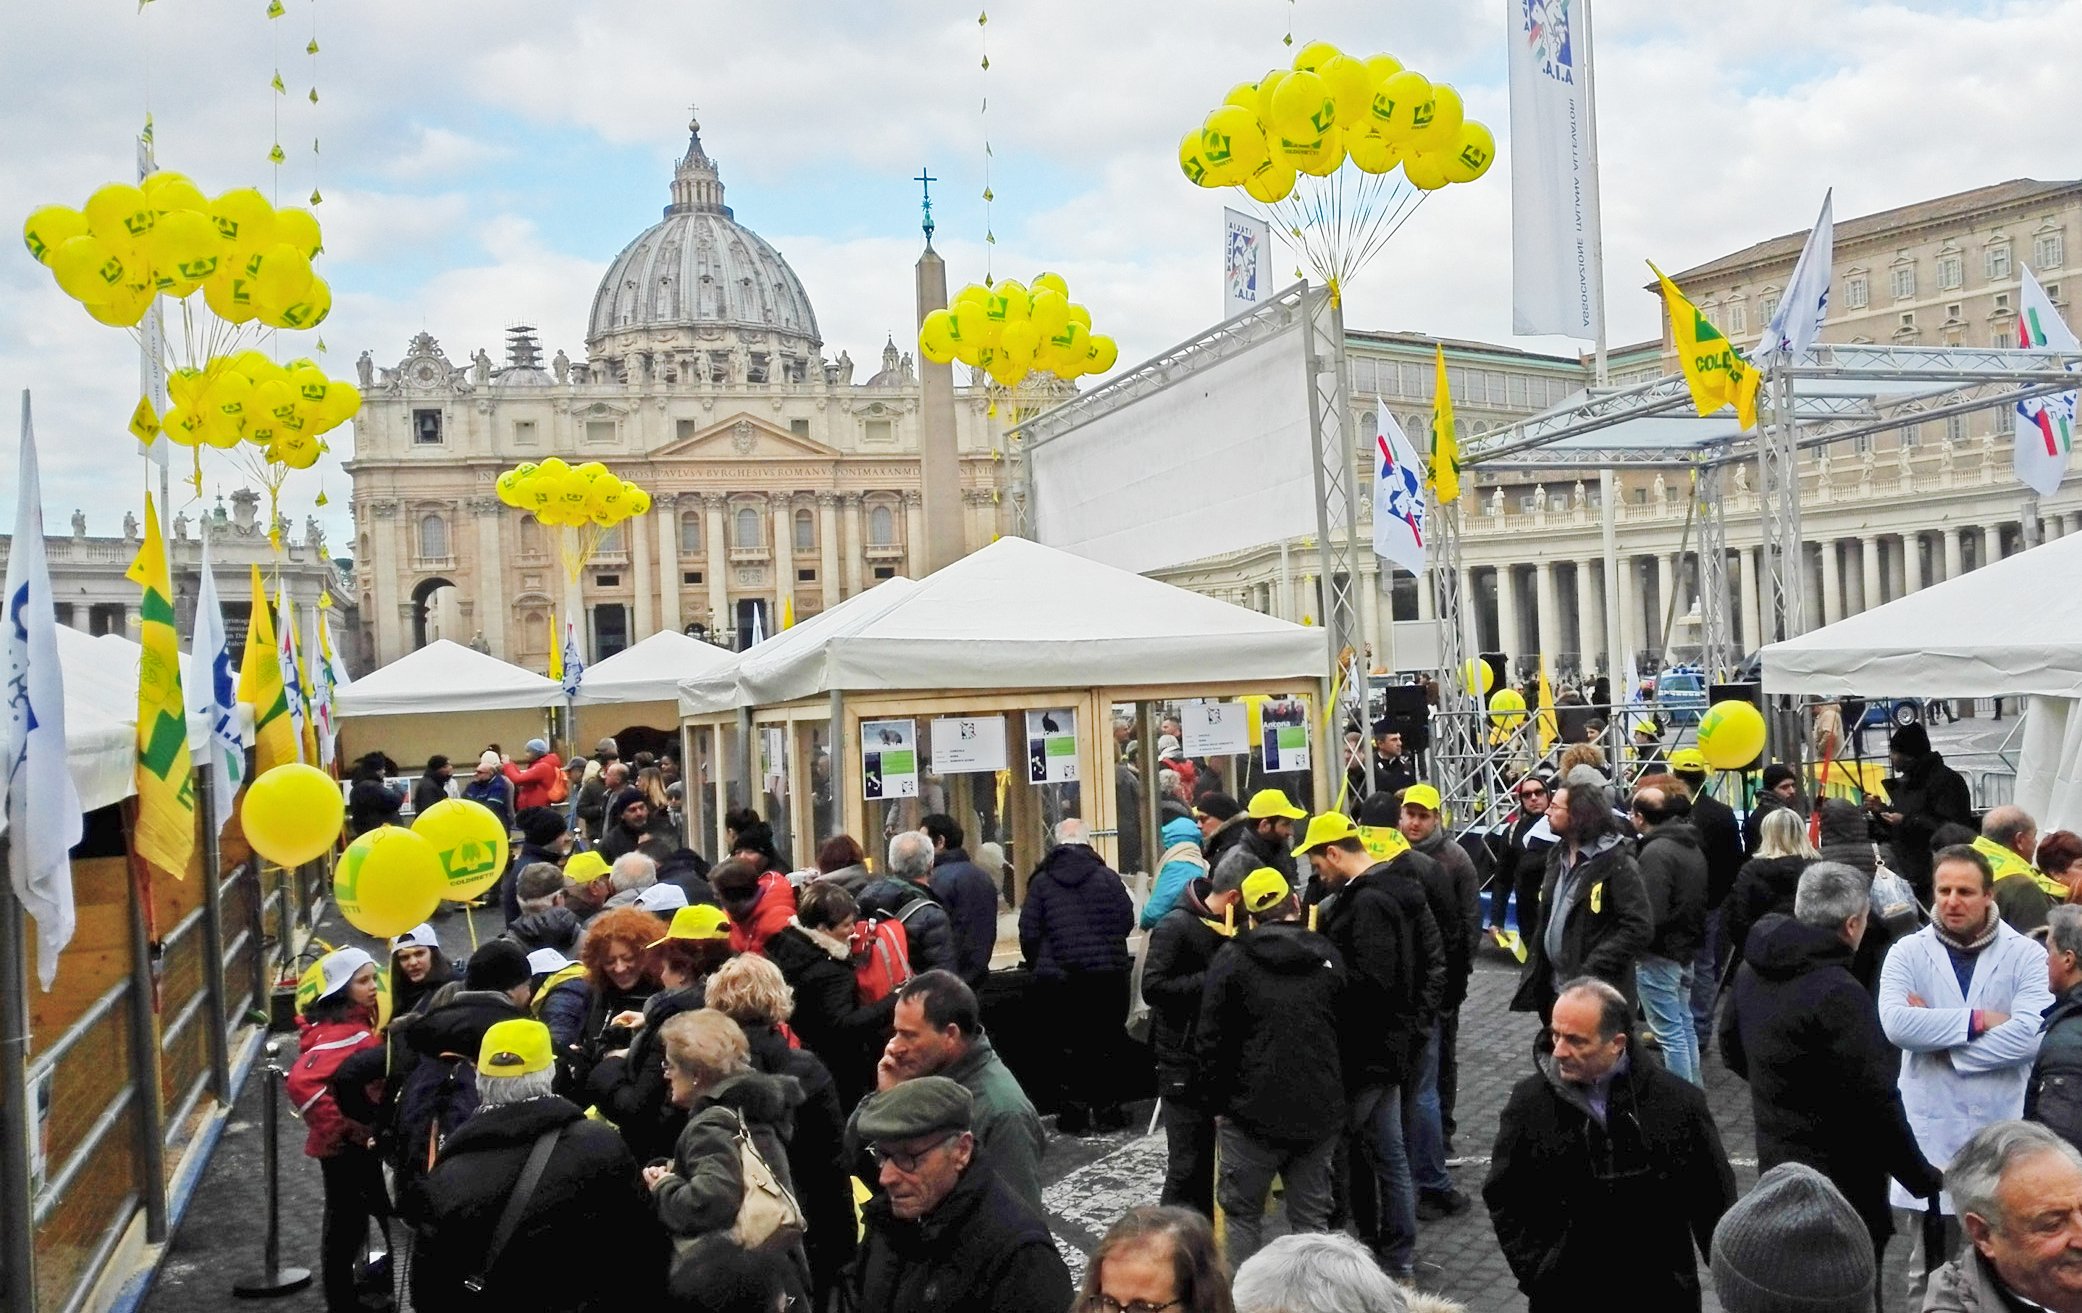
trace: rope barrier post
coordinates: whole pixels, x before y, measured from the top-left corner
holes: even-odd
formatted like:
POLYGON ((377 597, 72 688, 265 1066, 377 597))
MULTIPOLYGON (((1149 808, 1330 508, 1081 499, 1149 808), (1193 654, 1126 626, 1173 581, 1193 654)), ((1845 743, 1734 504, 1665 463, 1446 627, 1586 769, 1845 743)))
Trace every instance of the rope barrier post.
POLYGON ((289 1294, 307 1287, 313 1278, 309 1269, 282 1266, 280 1253, 279 1122, 279 1110, 284 1074, 277 1060, 278 1042, 270 1042, 267 1047, 267 1064, 264 1070, 262 1124, 266 1205, 266 1222, 262 1271, 234 1283, 233 1295, 243 1298, 271 1298, 289 1294))

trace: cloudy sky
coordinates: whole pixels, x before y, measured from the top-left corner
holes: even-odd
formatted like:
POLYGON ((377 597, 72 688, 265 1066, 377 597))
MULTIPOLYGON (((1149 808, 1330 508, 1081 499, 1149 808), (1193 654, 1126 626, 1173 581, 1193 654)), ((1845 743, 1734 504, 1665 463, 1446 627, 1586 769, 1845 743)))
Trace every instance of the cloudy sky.
MULTIPOLYGON (((1505 156, 1483 181, 1436 194, 1349 293, 1347 323, 1574 351, 1563 339, 1512 339, 1504 0, 1003 0, 980 29, 971 3, 677 0, 292 0, 272 23, 257 0, 17 0, 0 103, 0 193, 12 223, 38 203, 80 204, 97 184, 134 177, 132 138, 150 108, 162 166, 190 173, 207 192, 255 184, 289 202, 319 186, 335 312, 317 334, 282 335, 281 357, 313 352, 344 378, 362 350, 393 364, 423 328, 459 362, 522 321, 577 358, 595 282, 617 251, 658 217, 693 105, 738 218, 782 250, 809 290, 827 346, 866 363, 910 321, 919 167, 933 171, 940 246, 958 282, 983 274, 984 98, 988 95, 998 276, 1060 269, 1131 365, 1219 318, 1220 193, 1192 188, 1175 167, 1176 142, 1230 87, 1290 58, 1281 38, 1330 40, 1359 55, 1385 50, 1462 92, 1470 113, 1493 126, 1505 156), (278 172, 264 158, 278 138, 289 158, 278 172)), ((1643 258, 1673 270, 1808 224, 1830 185, 1839 219, 2014 177, 2061 178, 2082 173, 2069 128, 2082 114, 2072 57, 2082 0, 1868 3, 1863 0, 1753 0, 1740 6, 1597 0, 1596 30, 1611 338, 1617 345, 1658 331, 1643 258)), ((0 389, 34 389, 48 519, 57 532, 76 505, 106 534, 139 499, 144 470, 122 425, 136 398, 136 349, 122 332, 97 325, 18 247, 0 259, 0 389)), ((323 487, 333 540, 345 542, 347 428, 333 456, 289 485, 284 510, 300 518, 323 487)), ((207 495, 239 486, 239 474, 215 456, 204 466, 207 495)), ((15 460, 0 461, 0 495, 13 499, 15 460)))

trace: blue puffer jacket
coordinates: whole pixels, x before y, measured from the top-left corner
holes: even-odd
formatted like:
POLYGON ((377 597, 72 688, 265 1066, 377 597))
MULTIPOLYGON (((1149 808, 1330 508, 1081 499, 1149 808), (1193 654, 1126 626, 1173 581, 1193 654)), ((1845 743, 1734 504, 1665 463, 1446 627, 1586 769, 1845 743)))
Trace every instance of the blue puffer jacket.
MULTIPOLYGON (((1163 863, 1139 919, 1140 926, 1146 930, 1153 929, 1176 904, 1181 893, 1192 879, 1210 873, 1205 861, 1174 858, 1163 863)), ((1166 851, 1180 844, 1193 844, 1193 857, 1198 859, 1201 836, 1198 823, 1189 817, 1179 817, 1166 822, 1160 831, 1166 851)))
POLYGON ((1088 845, 1058 845, 1039 865, 1030 883, 1020 919, 1021 951, 1039 979, 1059 979, 1074 973, 1114 971, 1127 972, 1130 960, 1125 939, 1135 925, 1132 900, 1119 876, 1088 845))

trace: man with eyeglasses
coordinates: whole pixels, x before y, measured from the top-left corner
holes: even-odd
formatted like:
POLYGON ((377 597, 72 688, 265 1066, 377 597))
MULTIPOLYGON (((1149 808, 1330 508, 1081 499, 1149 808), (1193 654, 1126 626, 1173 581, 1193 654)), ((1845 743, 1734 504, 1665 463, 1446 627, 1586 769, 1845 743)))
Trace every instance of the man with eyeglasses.
POLYGON ((990 1310, 994 1313, 1062 1313, 1073 1299, 1072 1281, 1051 1237, 1044 1217, 976 1158, 972 1096, 960 1083, 944 1077, 927 1075, 867 1097, 855 1117, 855 1128, 870 1146, 876 1165, 877 1193, 861 1208, 865 1237, 850 1278, 857 1313, 931 1313, 936 1310, 990 1310))
POLYGON ((1578 977, 1560 989, 1546 1034, 1552 1051, 1536 1054, 1536 1073, 1519 1082, 1503 1112, 1483 1193, 1499 1243, 1534 1313, 1585 1308, 1699 1310, 1702 1294, 1694 1255, 1708 1259, 1715 1225, 1737 1196, 1733 1173, 1702 1091, 1639 1054, 1631 1039, 1631 1006, 1617 988, 1594 977, 1578 977))
POLYGON ((1491 839, 1495 858, 1492 896, 1488 920, 1493 933, 1506 930, 1509 904, 1515 900, 1518 933, 1522 942, 1537 931, 1537 897, 1544 873, 1545 849, 1552 846, 1551 830, 1543 826, 1550 795, 1547 781, 1536 774, 1519 780, 1516 791, 1519 807, 1507 830, 1491 839))

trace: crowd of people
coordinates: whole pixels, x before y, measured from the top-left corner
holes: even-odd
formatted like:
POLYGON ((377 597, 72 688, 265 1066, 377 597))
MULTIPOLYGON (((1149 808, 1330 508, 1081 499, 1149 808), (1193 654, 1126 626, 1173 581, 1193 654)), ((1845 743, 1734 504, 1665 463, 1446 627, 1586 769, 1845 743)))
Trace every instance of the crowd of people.
POLYGON ((1161 857, 1141 904, 1074 816, 1057 824, 1016 911, 1019 954, 1044 1045, 1056 1136, 1123 1130, 1127 1015, 1145 1005, 1167 1158, 1157 1203, 1121 1218, 1073 1285, 1042 1207, 1042 1165, 1052 1133, 982 1022, 1004 891, 945 814, 891 836, 878 863, 843 834, 790 874, 756 814, 731 814, 732 853, 712 867, 675 841, 617 764, 566 768, 536 742, 519 762, 481 760, 477 778, 516 807, 506 930, 454 969, 428 926, 394 940, 388 966, 351 947, 327 956, 290 1087, 326 1184, 323 1264, 329 1309, 377 1308, 405 1290, 416 1307, 608 1308, 634 1298, 687 1309, 1290 1310, 1451 1308, 1414 1290, 1423 1226, 1474 1207, 1457 1185, 1458 1017, 1485 940, 1523 952, 1510 1007, 1538 1015, 1540 1036, 1496 1123, 1480 1195, 1501 1253, 1533 1309, 1702 1307, 1702 1262, 1725 1310, 1872 1309, 1890 1236, 1909 1229, 1911 1308, 2082 1312, 2082 843, 2006 805, 1976 818, 1958 776, 1915 726, 1895 732, 1885 801, 1807 800, 1799 773, 1772 765, 1740 812, 1710 794, 1707 763, 1692 749, 1642 757, 1628 781, 1582 744, 1516 782, 1513 815, 1456 835, 1442 799, 1387 732, 1375 737, 1377 792, 1312 817, 1276 787, 1238 799, 1165 765, 1161 857), (1703 1090, 1713 1056, 1749 1085, 1761 1181, 1743 1199, 1703 1090), (363 1263, 370 1223, 398 1227, 398 1271, 363 1263), (572 1217, 615 1242, 606 1261, 574 1260, 572 1217), (378 1026, 376 974, 388 969, 394 1016, 378 1026), (1275 1205, 1287 1234, 1265 1243, 1275 1205))

